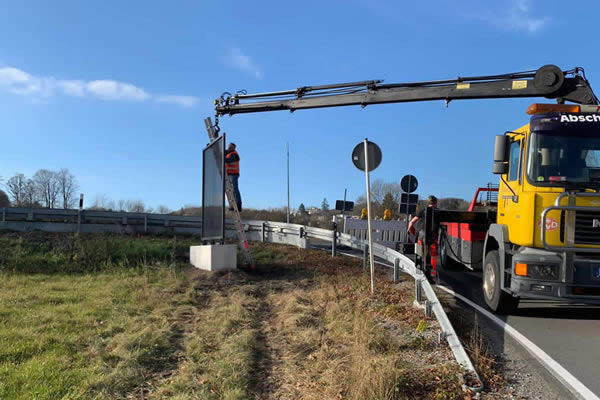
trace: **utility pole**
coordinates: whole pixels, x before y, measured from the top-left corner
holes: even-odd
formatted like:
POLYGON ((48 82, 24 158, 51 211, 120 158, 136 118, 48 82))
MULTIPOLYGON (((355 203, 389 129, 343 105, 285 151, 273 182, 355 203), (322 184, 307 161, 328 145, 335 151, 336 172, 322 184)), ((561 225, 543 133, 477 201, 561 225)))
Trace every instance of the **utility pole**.
POLYGON ((286 143, 287 163, 287 222, 289 225, 290 221, 290 183, 289 162, 289 143, 286 143))
POLYGON ((345 234, 345 214, 346 202, 347 192, 347 188, 345 188, 344 193, 343 205, 342 210, 343 231, 345 234))

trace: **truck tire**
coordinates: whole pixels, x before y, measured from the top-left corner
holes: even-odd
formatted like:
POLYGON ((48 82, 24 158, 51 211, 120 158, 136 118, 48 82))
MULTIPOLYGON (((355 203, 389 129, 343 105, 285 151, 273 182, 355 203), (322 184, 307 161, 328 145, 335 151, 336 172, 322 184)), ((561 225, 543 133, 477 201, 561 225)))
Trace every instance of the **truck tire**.
POLYGON ((491 310, 500 314, 509 314, 515 311, 519 303, 519 299, 502 290, 501 283, 501 274, 504 272, 500 265, 499 253, 496 249, 487 253, 485 257, 485 261, 483 267, 483 293, 486 304, 491 310))
POLYGON ((439 269, 447 271, 453 271, 460 270, 460 264, 453 259, 449 254, 449 251, 453 251, 447 247, 449 247, 448 238, 447 234, 446 229, 440 229, 438 237, 439 237, 439 259, 440 267, 439 269))

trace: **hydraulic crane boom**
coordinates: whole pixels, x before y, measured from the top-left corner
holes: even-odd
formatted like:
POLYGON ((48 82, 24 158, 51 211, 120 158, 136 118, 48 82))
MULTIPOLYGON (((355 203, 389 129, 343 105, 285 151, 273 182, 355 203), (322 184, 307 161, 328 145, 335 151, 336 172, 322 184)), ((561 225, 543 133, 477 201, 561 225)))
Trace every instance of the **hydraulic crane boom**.
POLYGON ((291 110, 358 105, 364 106, 375 104, 443 100, 447 102, 460 99, 512 98, 535 97, 555 98, 560 103, 567 101, 582 104, 598 104, 599 102, 585 76, 583 68, 577 67, 571 70, 563 71, 555 65, 546 65, 535 71, 528 71, 510 74, 459 78, 452 80, 431 81, 410 83, 382 84, 381 80, 366 81, 316 86, 306 86, 291 90, 251 94, 241 91, 232 95, 227 92, 215 100, 217 116, 281 110, 291 110))

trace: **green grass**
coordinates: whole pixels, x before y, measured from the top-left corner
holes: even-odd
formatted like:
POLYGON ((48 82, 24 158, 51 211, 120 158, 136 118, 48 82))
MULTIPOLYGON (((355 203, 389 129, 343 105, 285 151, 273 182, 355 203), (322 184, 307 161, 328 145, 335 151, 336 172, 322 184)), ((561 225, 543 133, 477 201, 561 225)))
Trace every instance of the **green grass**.
POLYGON ((36 232, 24 234, 4 233, 0 235, 0 399, 119 399, 136 390, 142 390, 149 380, 168 371, 175 362, 174 355, 181 346, 183 328, 178 313, 191 303, 191 283, 185 278, 180 261, 186 259, 191 240, 164 239, 111 236, 60 235, 36 232))
POLYGON ((174 320, 177 308, 186 305, 187 282, 174 269, 119 270, 81 275, 25 275, 5 273, 0 274, 0 383, 0 399, 118 398, 141 385, 153 374, 166 370, 172 362, 169 358, 180 344, 181 329, 174 320))
POLYGON ((189 238, 155 238, 148 236, 138 237, 110 235, 93 235, 51 234, 40 232, 32 232, 24 234, 0 234, 0 271, 31 273, 75 273, 97 271, 116 266, 126 267, 158 261, 167 262, 186 261, 189 254, 189 246, 198 242, 189 238))

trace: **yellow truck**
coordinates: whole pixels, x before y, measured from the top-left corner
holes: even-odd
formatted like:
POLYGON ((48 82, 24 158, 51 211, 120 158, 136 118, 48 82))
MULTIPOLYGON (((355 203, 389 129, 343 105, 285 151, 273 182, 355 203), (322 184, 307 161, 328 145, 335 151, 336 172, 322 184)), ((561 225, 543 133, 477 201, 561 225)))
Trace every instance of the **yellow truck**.
POLYGON ((532 104, 527 111, 531 116, 529 125, 497 137, 494 154, 494 173, 500 175, 497 210, 497 221, 489 226, 484 248, 483 281, 485 301, 491 309, 510 312, 520 297, 552 299, 600 304, 600 108, 596 105, 532 104))

